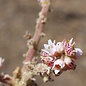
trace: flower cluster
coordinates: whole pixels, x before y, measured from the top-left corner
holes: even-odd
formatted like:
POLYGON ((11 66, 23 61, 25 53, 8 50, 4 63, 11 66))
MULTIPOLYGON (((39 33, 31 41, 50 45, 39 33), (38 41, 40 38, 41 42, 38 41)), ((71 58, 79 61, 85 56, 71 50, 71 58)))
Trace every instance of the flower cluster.
POLYGON ((73 43, 73 38, 69 39, 71 40, 63 40, 62 42, 58 42, 56 43, 54 39, 53 43, 49 38, 48 43, 49 44, 44 44, 44 49, 42 49, 42 53, 41 57, 42 63, 47 65, 47 66, 51 68, 51 70, 55 75, 59 75, 60 74, 64 71, 69 70, 74 70, 76 67, 75 61, 78 57, 82 55, 82 53, 83 53, 81 49, 77 48, 74 47, 75 43, 74 41, 73 43))

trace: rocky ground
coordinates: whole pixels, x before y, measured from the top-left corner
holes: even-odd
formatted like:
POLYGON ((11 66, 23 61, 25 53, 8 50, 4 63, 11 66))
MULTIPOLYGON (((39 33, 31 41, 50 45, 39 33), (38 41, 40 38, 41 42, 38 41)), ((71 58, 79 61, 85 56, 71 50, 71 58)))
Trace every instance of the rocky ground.
MULTIPOLYGON (((86 40, 86 0, 52 0, 52 5, 51 7, 53 11, 51 12, 53 13, 49 13, 48 20, 44 28, 44 32, 46 33, 46 37, 42 39, 39 45, 39 49, 43 48, 43 44, 48 42, 46 41, 49 39, 50 39, 58 41, 62 41, 64 38, 69 39, 73 37, 75 42, 76 42, 76 47, 80 47, 83 51, 84 52, 82 57, 77 61, 76 60, 77 65, 77 69, 74 71, 69 71, 65 72, 61 75, 59 77, 55 77, 54 76, 55 80, 54 82, 43 83, 41 78, 37 77, 37 82, 39 86, 79 86, 86 86, 86 52, 85 54, 86 48, 86 44, 85 46, 86 40)), ((0 56, 4 58, 5 58, 4 66, 3 67, 1 71, 0 69, 1 73, 3 71, 6 73, 12 74, 10 73, 18 66, 22 66, 23 56, 22 56, 27 50, 26 42, 23 36, 26 30, 27 30, 31 33, 34 34, 35 26, 35 21, 38 16, 38 13, 40 10, 41 9, 36 0, 0 0, 0 56)))

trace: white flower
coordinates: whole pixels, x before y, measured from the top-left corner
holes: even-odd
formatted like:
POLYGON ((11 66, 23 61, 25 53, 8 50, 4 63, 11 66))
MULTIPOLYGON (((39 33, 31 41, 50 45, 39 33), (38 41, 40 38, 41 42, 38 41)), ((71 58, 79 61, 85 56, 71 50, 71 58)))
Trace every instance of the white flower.
POLYGON ((53 66, 52 69, 53 70, 54 70, 55 75, 59 75, 58 74, 65 66, 65 64, 63 60, 59 59, 55 61, 53 66))
POLYGON ((57 75, 60 73, 60 70, 54 70, 54 74, 57 75))
POLYGON ((56 45, 56 50, 58 53, 62 53, 63 52, 65 47, 64 46, 62 42, 58 42, 56 45))
POLYGON ((75 56, 76 58, 81 56, 83 53, 83 51, 79 48, 75 48, 75 54, 76 52, 75 56))
POLYGON ((65 56, 64 61, 66 65, 66 69, 68 70, 72 69, 73 71, 76 67, 75 61, 69 57, 65 56))
POLYGON ((75 42, 73 42, 73 38, 72 37, 69 41, 69 45, 72 46, 74 46, 75 42))
POLYGON ((0 68, 1 68, 3 63, 5 59, 2 59, 2 57, 0 57, 0 68))
MULTIPOLYGON (((65 66, 65 65, 63 60, 59 59, 57 59, 54 63, 53 69, 54 68, 55 68, 56 65, 59 65, 61 69, 62 68, 65 66)), ((57 67, 56 69, 58 69, 57 67)))
POLYGON ((67 65, 71 63, 72 61, 70 57, 66 56, 65 55, 64 61, 67 65))
POLYGON ((52 42, 49 38, 48 43, 49 44, 44 44, 44 49, 41 50, 51 56, 56 52, 56 49, 55 40, 52 42))

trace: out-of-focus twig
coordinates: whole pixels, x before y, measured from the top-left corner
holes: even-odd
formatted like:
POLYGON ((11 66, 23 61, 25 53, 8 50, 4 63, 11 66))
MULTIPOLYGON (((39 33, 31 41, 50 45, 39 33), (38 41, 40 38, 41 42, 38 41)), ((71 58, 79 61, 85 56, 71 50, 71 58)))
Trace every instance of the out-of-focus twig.
POLYGON ((14 86, 14 79, 10 76, 8 74, 4 75, 6 74, 1 74, 0 77, 0 82, 4 83, 11 86, 14 86))

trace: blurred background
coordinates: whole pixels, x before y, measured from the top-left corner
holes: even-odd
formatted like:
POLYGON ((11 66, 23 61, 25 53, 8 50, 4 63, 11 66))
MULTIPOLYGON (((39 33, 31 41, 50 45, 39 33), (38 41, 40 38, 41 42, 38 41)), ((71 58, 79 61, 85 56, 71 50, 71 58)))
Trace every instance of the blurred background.
MULTIPOLYGON (((50 39, 58 41, 62 41, 64 39, 69 39, 73 37, 75 42, 76 42, 76 47, 78 47, 82 49, 84 53, 83 52, 83 56, 76 61, 77 67, 75 71, 68 71, 63 73, 58 77, 53 77, 55 81, 53 82, 43 83, 42 78, 38 77, 37 76, 37 80, 38 86, 78 86, 86 86, 86 52, 85 54, 86 48, 86 8, 86 0, 52 0, 52 4, 51 7, 53 11, 52 12, 48 14, 48 21, 45 26, 43 32, 45 32, 46 36, 46 37, 41 40, 39 45, 39 49, 43 48, 43 44, 48 42, 46 41, 49 39, 50 39)), ((38 13, 41 9, 36 0, 0 0, 0 56, 4 58, 5 58, 4 66, 3 67, 0 71, 0 74, 3 70, 5 74, 6 73, 11 74, 14 69, 18 66, 22 67, 22 61, 24 60, 23 55, 27 50, 26 41, 23 37, 27 29, 33 36, 35 29, 35 23, 37 16, 38 18, 38 13)))

